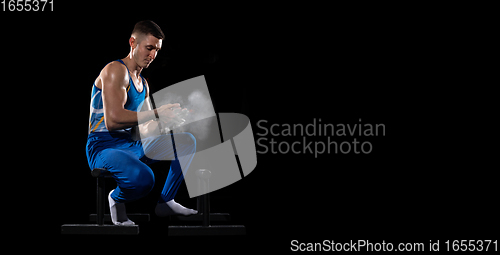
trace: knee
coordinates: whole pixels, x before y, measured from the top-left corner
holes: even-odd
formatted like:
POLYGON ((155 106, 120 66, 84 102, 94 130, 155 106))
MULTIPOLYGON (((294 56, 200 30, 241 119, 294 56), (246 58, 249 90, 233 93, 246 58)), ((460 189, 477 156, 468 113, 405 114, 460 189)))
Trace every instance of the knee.
POLYGON ((137 174, 135 175, 133 188, 137 191, 137 194, 142 197, 146 195, 151 191, 153 187, 155 182, 154 175, 150 168, 145 165, 144 167, 138 169, 137 174))
POLYGON ((196 138, 190 133, 182 133, 182 136, 180 137, 175 137, 176 145, 176 147, 180 147, 178 146, 185 148, 191 153, 195 151, 196 151, 196 138), (180 145, 177 145, 177 141, 178 143, 180 145))
POLYGON ((196 149, 196 138, 190 133, 186 133, 186 139, 185 137, 187 145, 193 148, 194 149, 196 149))

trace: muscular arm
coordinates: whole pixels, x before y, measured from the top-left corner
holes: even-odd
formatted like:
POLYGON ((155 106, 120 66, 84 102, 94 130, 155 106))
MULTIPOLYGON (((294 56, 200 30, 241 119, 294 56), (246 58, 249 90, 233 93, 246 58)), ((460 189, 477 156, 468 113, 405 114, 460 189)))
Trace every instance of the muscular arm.
MULTIPOLYGON (((154 120, 147 121, 141 124, 139 124, 135 129, 134 127, 134 132, 140 131, 142 138, 147 137, 151 135, 159 135, 161 132, 160 127, 160 123, 156 120, 158 119, 152 119, 154 120)), ((147 92, 145 100, 142 107, 141 111, 149 111, 153 109, 152 103, 151 103, 149 95, 149 87, 146 81, 147 92)), ((137 139, 141 138, 136 136, 136 140, 137 139)))
POLYGON ((155 119, 155 115, 154 110, 143 111, 141 112, 130 111, 124 108, 127 98, 128 75, 126 70, 122 65, 115 63, 111 63, 105 67, 101 73, 102 88, 104 109, 104 119, 106 127, 109 131, 132 127, 145 122, 155 119))

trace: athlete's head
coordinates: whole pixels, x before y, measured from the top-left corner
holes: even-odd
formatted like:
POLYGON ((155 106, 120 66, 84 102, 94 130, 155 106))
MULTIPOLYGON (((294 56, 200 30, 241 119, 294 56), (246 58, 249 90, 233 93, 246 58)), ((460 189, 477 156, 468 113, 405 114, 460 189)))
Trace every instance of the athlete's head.
POLYGON ((162 40, 166 37, 165 36, 161 29, 157 24, 149 20, 136 23, 129 40, 129 43, 131 47, 131 54, 136 64, 143 68, 147 68, 151 62, 155 59, 158 52, 161 48, 162 44, 162 40))

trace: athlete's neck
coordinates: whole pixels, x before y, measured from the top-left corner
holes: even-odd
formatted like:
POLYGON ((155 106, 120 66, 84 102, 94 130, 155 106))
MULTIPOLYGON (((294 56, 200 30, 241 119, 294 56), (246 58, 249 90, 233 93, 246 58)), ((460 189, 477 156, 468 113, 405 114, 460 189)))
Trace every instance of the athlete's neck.
POLYGON ((128 56, 122 59, 122 60, 128 68, 131 75, 136 76, 134 77, 139 78, 141 72, 143 68, 136 64, 136 63, 132 58, 131 54, 128 55, 128 56))

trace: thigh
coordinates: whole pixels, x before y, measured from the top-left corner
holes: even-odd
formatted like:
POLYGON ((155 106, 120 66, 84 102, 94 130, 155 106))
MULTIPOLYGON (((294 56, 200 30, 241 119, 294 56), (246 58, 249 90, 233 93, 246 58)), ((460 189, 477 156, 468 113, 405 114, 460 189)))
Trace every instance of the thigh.
POLYGON ((169 134, 151 137, 141 140, 143 152, 145 157, 141 158, 142 161, 150 164, 162 160, 176 160, 176 157, 186 156, 195 152, 196 148, 196 141, 193 135, 189 133, 174 133, 174 135, 169 134), (176 151, 174 153, 174 143, 176 151))
POLYGON ((163 160, 175 160, 175 156, 172 139, 172 135, 168 134, 164 135, 149 137, 141 140, 142 148, 145 156, 141 158, 141 162, 142 161, 148 164, 163 160))
POLYGON ((105 168, 110 172, 117 182, 119 184, 133 184, 139 181, 144 178, 151 178, 153 175, 153 173, 149 167, 145 164, 141 162, 137 154, 132 151, 117 149, 105 149, 98 153, 98 157, 97 158, 95 167, 101 167, 105 168))

